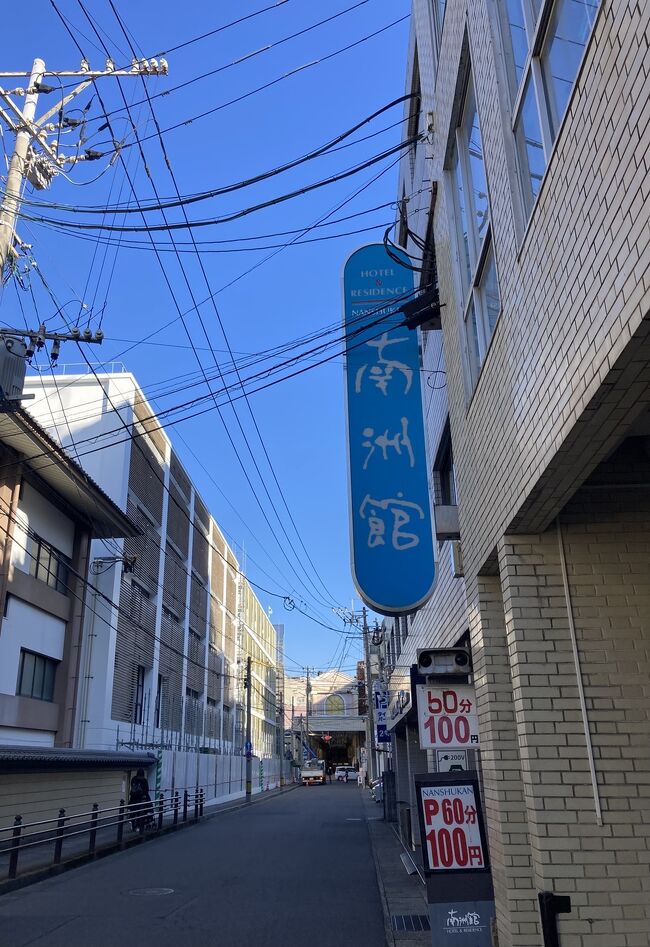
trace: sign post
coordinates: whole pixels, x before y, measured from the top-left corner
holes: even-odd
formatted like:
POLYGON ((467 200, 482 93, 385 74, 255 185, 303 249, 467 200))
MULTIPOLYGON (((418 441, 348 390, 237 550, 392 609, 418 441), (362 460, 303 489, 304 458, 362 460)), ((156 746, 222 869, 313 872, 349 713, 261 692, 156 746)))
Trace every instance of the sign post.
POLYGON ((404 265, 389 257, 383 244, 365 245, 350 255, 345 264, 343 277, 348 469, 352 573, 359 595, 368 606, 381 614, 398 615, 416 610, 431 597, 435 581, 435 558, 423 418, 418 334, 406 328, 399 306, 414 297, 414 278, 410 260, 402 251, 398 251, 404 265))
POLYGON ((387 728, 388 694, 386 684, 380 680, 373 682, 373 691, 375 714, 376 744, 391 742, 391 738, 387 728))
POLYGON ((463 947, 492 947, 492 928, 494 917, 494 899, 486 839, 481 810, 477 772, 430 774, 415 777, 416 793, 432 938, 433 947, 462 943, 463 947), (461 941, 456 941, 457 935, 462 935, 461 941))

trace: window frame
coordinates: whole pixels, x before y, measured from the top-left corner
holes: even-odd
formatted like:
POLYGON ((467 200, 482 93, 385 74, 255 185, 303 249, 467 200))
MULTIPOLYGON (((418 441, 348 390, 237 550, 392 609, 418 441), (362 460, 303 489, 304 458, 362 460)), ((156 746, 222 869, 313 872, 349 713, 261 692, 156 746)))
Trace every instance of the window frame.
MULTIPOLYGON (((410 92, 415 97, 408 100, 407 138, 413 138, 419 134, 422 126, 422 87, 419 63, 418 47, 416 42, 414 50, 410 92)), ((411 180, 414 174, 417 155, 418 142, 416 140, 409 149, 409 167, 411 180)))
POLYGON ((56 673, 60 661, 47 655, 43 655, 21 647, 19 659, 19 664, 16 687, 16 696, 53 703, 56 683, 56 673), (31 683, 29 689, 24 688, 25 666, 27 656, 32 659, 31 683), (36 688, 37 673, 40 673, 40 687, 36 688), (49 678, 49 686, 45 686, 49 678), (46 675, 49 669, 50 674, 46 675))
POLYGON ((498 271, 494 243, 491 205, 481 123, 471 62, 467 62, 465 76, 461 75, 458 88, 462 90, 460 107, 453 120, 454 125, 449 134, 449 157, 446 165, 448 185, 452 191, 453 222, 452 229, 456 236, 460 285, 460 302, 467 396, 471 396, 477 382, 502 310, 501 295, 499 291, 499 311, 492 332, 486 328, 488 320, 481 296, 482 280, 488 258, 492 253, 499 287, 498 271), (473 181, 469 158, 469 150, 465 145, 470 103, 476 112, 481 139, 482 161, 486 187, 487 221, 484 234, 480 235, 473 191, 473 181), (472 312, 476 319, 476 347, 472 321, 472 312), (459 178, 462 189, 464 206, 461 210, 459 178), (467 244, 463 228, 463 216, 467 227, 467 244))
POLYGON ((531 217, 544 181, 556 143, 569 110, 569 104, 577 82, 603 5, 601 0, 596 0, 597 9, 586 39, 564 113, 560 115, 552 115, 553 107, 546 86, 543 61, 551 39, 550 26, 555 12, 561 0, 517 0, 521 4, 528 46, 528 51, 518 86, 515 71, 512 38, 506 0, 499 0, 499 17, 503 53, 506 61, 507 80, 511 98, 511 130, 515 146, 520 192, 527 221, 531 217), (537 194, 530 194, 530 168, 528 162, 524 160, 517 134, 523 111, 527 88, 529 81, 532 85, 544 159, 544 170, 539 183, 537 194), (540 7, 535 13, 535 2, 540 7))
POLYGON ((72 559, 66 555, 38 534, 30 533, 27 539, 27 552, 30 558, 29 567, 29 574, 38 581, 42 581, 51 588, 63 595, 69 595, 70 591, 68 584, 72 567, 72 559))
POLYGON ((444 24, 446 19, 447 0, 432 0, 433 29, 434 35, 434 40, 437 48, 438 56, 441 47, 444 28, 444 24), (441 12, 441 5, 443 9, 441 12))
POLYGON ((449 419, 447 420, 440 439, 433 467, 434 501, 436 505, 457 506, 457 490, 449 419))
POLYGON ((134 723, 140 726, 143 722, 144 698, 145 680, 146 668, 142 665, 136 665, 136 674, 135 681, 133 711, 134 723))

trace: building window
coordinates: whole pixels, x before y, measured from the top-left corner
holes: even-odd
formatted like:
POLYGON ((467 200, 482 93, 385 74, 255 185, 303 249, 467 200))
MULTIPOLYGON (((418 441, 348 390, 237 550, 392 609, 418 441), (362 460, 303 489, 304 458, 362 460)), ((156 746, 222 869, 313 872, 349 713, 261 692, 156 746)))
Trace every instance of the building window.
POLYGON ((30 558, 29 567, 30 574, 63 594, 69 594, 69 574, 71 566, 71 560, 61 552, 53 547, 38 535, 34 534, 27 537, 27 552, 30 558))
POLYGON ((326 715, 344 715, 345 711, 344 699, 339 695, 331 695, 326 698, 324 710, 326 715))
POLYGON ((441 438, 433 470, 434 499, 435 505, 453 506, 457 505, 457 499, 453 461, 453 456, 449 423, 448 421, 441 438))
POLYGON ((540 184, 569 101, 582 58, 598 11, 600 0, 501 0, 503 18, 507 25, 506 56, 514 105, 513 126, 521 170, 523 198, 529 214, 539 190, 540 184))
POLYGON ((455 199, 461 248, 461 265, 464 289, 467 293, 481 253, 483 243, 489 231, 490 216, 480 123, 471 77, 467 88, 461 122, 456 131, 456 140, 453 161, 453 169, 455 188, 455 199))
MULTIPOLYGON (((410 139, 415 138, 420 134, 421 126, 422 103, 421 94, 421 84, 419 68, 418 50, 416 45, 414 54, 413 69, 411 85, 411 91, 412 97, 408 101, 409 118, 407 126, 407 137, 410 139)), ((409 149, 409 153, 410 173, 412 178, 414 173, 417 150, 417 142, 414 142, 409 149)))
POLYGON ((48 701, 53 700, 56 669, 58 662, 54 659, 22 649, 20 655, 20 659, 16 695, 48 701))
POLYGON ((442 35, 447 2, 444 0, 433 0, 433 9, 434 33, 437 47, 439 51, 442 40, 442 35))
POLYGON ((471 387, 476 381, 500 312, 500 298, 492 240, 487 179, 484 161, 481 128, 470 69, 460 122, 456 130, 450 169, 452 180, 460 259, 461 282, 463 293, 464 333, 471 387))
POLYGON ((142 724, 143 720, 143 705, 144 697, 145 669, 143 666, 138 665, 136 668, 134 707, 133 719, 135 724, 142 724))
POLYGON ((163 690, 164 680, 162 675, 158 673, 157 682, 157 687, 155 709, 155 727, 158 728, 161 726, 161 705, 163 697, 163 690))

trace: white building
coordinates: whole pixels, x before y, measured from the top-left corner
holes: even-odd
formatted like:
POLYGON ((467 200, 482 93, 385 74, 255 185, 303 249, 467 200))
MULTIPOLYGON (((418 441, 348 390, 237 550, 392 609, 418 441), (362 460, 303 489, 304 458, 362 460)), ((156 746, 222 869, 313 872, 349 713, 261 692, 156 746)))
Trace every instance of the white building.
POLYGON ((81 695, 76 720, 77 744, 82 747, 150 746, 241 753, 244 739, 243 672, 248 654, 252 659, 252 751, 261 758, 275 755, 277 742, 276 697, 277 642, 275 628, 241 571, 237 559, 182 466, 170 442, 130 373, 115 374, 27 378, 25 390, 36 395, 29 409, 47 430, 69 448, 76 449, 84 467, 140 528, 143 534, 118 545, 95 541, 91 550, 91 574, 99 592, 92 595, 92 608, 87 617, 81 661, 81 695))

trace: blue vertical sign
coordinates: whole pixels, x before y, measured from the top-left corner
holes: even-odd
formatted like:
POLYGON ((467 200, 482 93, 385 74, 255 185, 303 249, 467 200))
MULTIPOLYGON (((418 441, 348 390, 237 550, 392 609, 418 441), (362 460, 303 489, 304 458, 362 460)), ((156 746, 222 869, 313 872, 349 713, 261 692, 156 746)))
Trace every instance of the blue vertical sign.
MULTIPOLYGON (((347 259, 344 269, 344 323, 346 346, 347 427, 352 574, 358 591, 365 604, 381 614, 394 615, 411 612, 429 600, 435 583, 435 561, 425 445, 417 333, 401 325, 404 316, 395 310, 414 295, 413 271, 391 260, 382 243, 360 247, 347 259)), ((406 263, 411 263, 406 254, 401 254, 406 263)))

